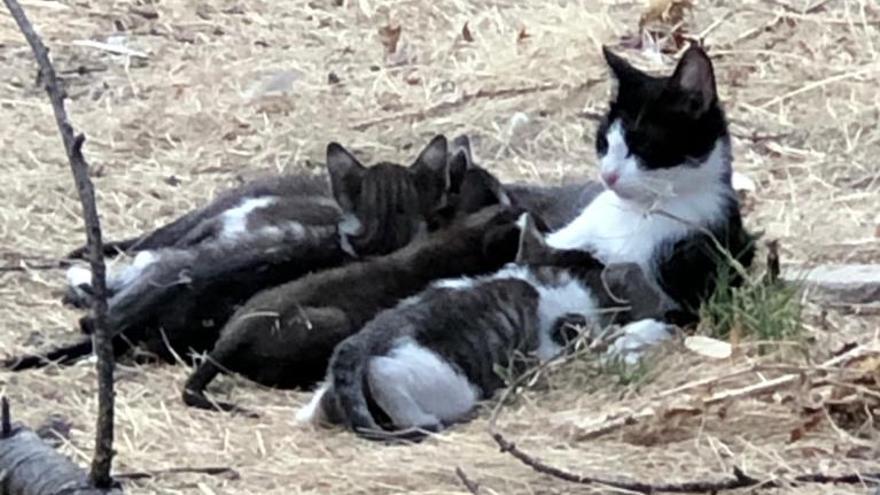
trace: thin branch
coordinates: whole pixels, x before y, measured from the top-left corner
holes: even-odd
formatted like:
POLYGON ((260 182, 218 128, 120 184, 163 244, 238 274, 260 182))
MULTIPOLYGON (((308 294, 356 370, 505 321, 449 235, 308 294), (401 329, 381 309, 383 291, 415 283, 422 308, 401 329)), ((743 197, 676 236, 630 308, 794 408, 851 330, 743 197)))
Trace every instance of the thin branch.
POLYGON ((97 488, 109 488, 113 484, 110 475, 113 452, 112 448, 113 438, 114 405, 113 384, 114 358, 111 339, 106 327, 107 301, 101 230, 95 199, 94 188, 89 176, 89 168, 81 151, 85 140, 84 134, 75 134, 67 115, 64 103, 64 93, 60 85, 44 44, 34 29, 17 0, 3 0, 31 48, 40 70, 40 76, 52 105, 56 123, 60 132, 82 206, 90 257, 92 274, 95 352, 97 356, 98 392, 98 410, 95 451, 91 469, 91 480, 97 488))
POLYGON ((117 474, 116 478, 122 480, 137 480, 154 478, 171 474, 203 474, 213 476, 220 476, 227 475, 231 479, 239 479, 240 475, 236 470, 230 467, 220 466, 216 467, 182 467, 148 471, 117 474))
MULTIPOLYGON (((400 120, 407 121, 419 121, 468 104, 479 99, 485 99, 506 98, 549 91, 564 88, 558 83, 545 83, 536 85, 518 88, 488 89, 481 89, 474 93, 467 93, 452 101, 442 102, 426 109, 401 113, 374 119, 359 123, 352 126, 353 130, 361 131, 379 125, 400 120)), ((601 79, 591 79, 574 88, 580 89, 592 86, 602 81, 601 79)))
MULTIPOLYGON (((760 480, 745 474, 739 467, 733 467, 733 476, 725 479, 688 481, 675 483, 651 483, 635 480, 606 478, 601 476, 575 473, 550 465, 527 453, 508 440, 497 428, 497 421, 503 407, 516 388, 526 382, 558 359, 545 362, 520 376, 504 391, 490 417, 488 424, 489 434, 499 447, 502 453, 507 453, 522 463, 536 471, 568 482, 587 485, 595 484, 644 494, 663 493, 712 493, 750 487, 768 488, 783 486, 783 480, 760 480)), ((790 480, 796 483, 818 483, 822 484, 837 483, 855 484, 868 483, 880 484, 880 472, 876 473, 854 473, 836 476, 827 475, 823 473, 814 473, 796 476, 790 480)), ((703 401, 704 406, 727 400, 733 397, 751 396, 758 390, 763 392, 767 389, 763 384, 714 395, 703 401)), ((851 359, 865 348, 855 348, 825 364, 840 364, 851 359)), ((778 380, 771 380, 774 386, 779 386, 778 380)))
POLYGON ((458 477, 468 492, 474 495, 480 495, 480 488, 479 484, 470 479, 461 467, 456 467, 455 472, 458 477))

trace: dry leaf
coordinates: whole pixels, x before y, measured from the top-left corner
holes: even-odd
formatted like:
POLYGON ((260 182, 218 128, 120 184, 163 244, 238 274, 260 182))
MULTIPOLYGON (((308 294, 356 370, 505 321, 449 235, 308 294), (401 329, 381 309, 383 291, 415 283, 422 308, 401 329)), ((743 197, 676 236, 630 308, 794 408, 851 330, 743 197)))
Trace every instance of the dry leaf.
POLYGON ((385 48, 387 56, 393 54, 397 51, 397 49, 402 30, 402 25, 393 25, 389 24, 379 29, 378 33, 380 37, 381 42, 385 48))
POLYGON ((722 359, 729 358, 732 354, 732 347, 730 343, 704 336, 691 336, 686 338, 684 343, 685 347, 695 353, 709 358, 722 359))
POLYGON ((799 425, 790 432, 789 442, 793 443, 800 440, 809 432, 815 430, 817 426, 821 423, 825 416, 824 413, 815 413, 809 417, 806 421, 799 425))
POLYGON ((526 28, 523 26, 520 30, 517 37, 517 41, 518 43, 522 42, 531 37, 531 36, 528 32, 527 34, 526 28))
POLYGON ((462 33, 461 33, 464 40, 464 41, 468 42, 472 42, 475 40, 474 39, 471 32, 469 28, 468 22, 466 22, 463 27, 462 29, 462 33))

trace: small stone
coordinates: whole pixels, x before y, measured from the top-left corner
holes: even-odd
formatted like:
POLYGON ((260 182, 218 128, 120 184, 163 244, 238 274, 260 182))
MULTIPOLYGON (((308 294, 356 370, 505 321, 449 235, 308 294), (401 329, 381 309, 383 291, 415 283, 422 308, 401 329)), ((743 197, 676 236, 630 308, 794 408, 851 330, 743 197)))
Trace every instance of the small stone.
POLYGON ((782 278, 788 282, 803 285, 809 297, 828 302, 851 304, 863 304, 880 302, 880 264, 829 264, 818 266, 814 268, 790 268, 783 271, 782 278))

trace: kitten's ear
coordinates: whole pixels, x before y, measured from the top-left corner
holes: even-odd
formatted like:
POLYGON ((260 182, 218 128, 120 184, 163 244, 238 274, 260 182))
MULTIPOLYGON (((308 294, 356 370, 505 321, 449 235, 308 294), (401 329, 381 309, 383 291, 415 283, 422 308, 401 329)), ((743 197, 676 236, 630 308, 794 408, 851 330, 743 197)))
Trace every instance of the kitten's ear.
POLYGON ((515 260, 516 264, 529 264, 541 259, 543 255, 550 250, 545 241, 543 233, 539 229, 533 216, 528 213, 523 213, 517 222, 520 228, 520 235, 517 254, 515 260))
POLYGON ((326 154, 326 160, 328 171, 331 181, 331 189, 338 204, 345 211, 352 211, 356 200, 360 193, 361 182, 367 169, 347 150, 341 145, 335 142, 330 142, 327 147, 326 154))
POLYGON ((643 76, 643 73, 621 57, 612 52, 608 47, 603 45, 602 49, 605 60, 611 69, 616 79, 621 83, 627 82, 639 79, 643 76))
POLYGON ((456 211, 460 214, 470 214, 486 207, 499 204, 506 206, 510 206, 512 202, 500 181, 492 174, 482 168, 473 168, 466 171, 462 182, 458 199, 455 205, 456 211))
POLYGON ((450 156, 448 165, 449 169, 449 190, 452 192, 459 192, 466 172, 474 166, 473 155, 469 138, 465 135, 460 135, 453 140, 452 145, 449 150, 450 156))
POLYGON ((675 71, 669 80, 670 87, 686 95, 686 111, 697 117, 701 116, 715 104, 717 96, 716 84, 712 62, 706 53, 696 45, 692 45, 685 52, 678 64, 675 71))
POLYGON ((433 178, 440 178, 443 182, 443 184, 448 185, 448 145, 446 137, 442 135, 436 135, 420 153, 413 164, 411 165, 411 169, 420 175, 433 178))

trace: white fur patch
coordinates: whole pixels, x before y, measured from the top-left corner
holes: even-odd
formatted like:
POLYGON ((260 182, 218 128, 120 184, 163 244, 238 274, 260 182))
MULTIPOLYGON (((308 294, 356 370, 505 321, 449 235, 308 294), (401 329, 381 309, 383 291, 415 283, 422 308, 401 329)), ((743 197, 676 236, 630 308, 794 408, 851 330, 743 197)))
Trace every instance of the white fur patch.
POLYGON ((248 215, 255 210, 267 207, 277 202, 277 198, 273 197, 260 197, 256 198, 245 198, 237 207, 224 211, 221 216, 222 225, 220 238, 226 240, 234 240, 247 231, 248 215))
MULTIPOLYGON (((148 267, 158 260, 159 255, 151 251, 140 251, 131 262, 116 260, 107 264, 106 284, 108 289, 111 293, 118 292, 137 280, 148 267)), ((91 287, 92 281, 92 272, 88 266, 76 265, 67 269, 66 276, 68 285, 79 297, 87 297, 81 287, 91 287)))
POLYGON ((310 424, 317 425, 324 421, 325 416, 321 408, 321 402, 324 396, 327 392, 329 388, 329 384, 325 382, 320 384, 313 394, 309 402, 298 410, 295 416, 296 422, 302 424, 310 424))
POLYGON ((431 350, 419 345, 410 339, 403 339, 397 343, 389 355, 372 358, 368 366, 368 379, 371 391, 376 402, 389 416, 398 428, 421 427, 457 421, 467 416, 476 405, 480 397, 480 391, 447 362, 431 350))
POLYGON ((614 342, 607 352, 609 355, 622 357, 627 364, 634 364, 639 361, 646 350, 671 337, 668 327, 665 323, 652 319, 644 319, 629 324, 623 327, 623 335, 614 342))
POLYGON ((539 346, 535 354, 542 362, 552 359, 564 348, 552 339, 552 332, 558 319, 567 314, 579 314, 584 316, 588 319, 594 318, 597 312, 598 304, 590 289, 586 287, 579 281, 566 274, 558 285, 549 286, 540 284, 534 284, 539 293, 538 313, 540 325, 539 346))

